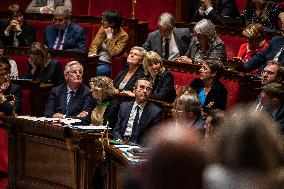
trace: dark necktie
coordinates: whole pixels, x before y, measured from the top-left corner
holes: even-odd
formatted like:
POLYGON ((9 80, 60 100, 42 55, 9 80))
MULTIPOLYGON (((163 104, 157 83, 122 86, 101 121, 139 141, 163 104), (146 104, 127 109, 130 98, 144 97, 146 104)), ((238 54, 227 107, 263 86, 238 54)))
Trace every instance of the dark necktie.
POLYGON ((139 122, 139 115, 140 107, 138 106, 136 106, 136 113, 135 118, 133 123, 132 132, 131 139, 130 137, 131 142, 137 143, 137 139, 139 127, 138 128, 139 122))
POLYGON ((165 50, 164 59, 167 60, 168 60, 169 56, 169 38, 165 38, 165 50))
POLYGON ((59 50, 59 49, 61 46, 63 40, 64 30, 60 30, 59 39, 57 45, 56 44, 55 50, 59 50))
POLYGON ((73 105, 75 97, 75 92, 74 91, 70 91, 69 93, 70 97, 68 103, 66 107, 66 116, 69 116, 71 112, 70 111, 71 108, 74 104, 73 105))

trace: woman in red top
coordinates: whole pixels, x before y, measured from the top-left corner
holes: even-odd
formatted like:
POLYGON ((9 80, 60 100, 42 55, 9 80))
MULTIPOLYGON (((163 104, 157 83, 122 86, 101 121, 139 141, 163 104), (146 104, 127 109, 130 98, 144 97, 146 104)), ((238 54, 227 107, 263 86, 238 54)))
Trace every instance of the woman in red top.
POLYGON ((246 62, 254 55, 258 52, 260 52, 264 50, 268 45, 269 44, 264 38, 264 30, 261 24, 257 23, 253 23, 249 25, 243 30, 243 35, 246 39, 247 41, 248 42, 241 45, 238 53, 238 57, 244 62, 246 62))

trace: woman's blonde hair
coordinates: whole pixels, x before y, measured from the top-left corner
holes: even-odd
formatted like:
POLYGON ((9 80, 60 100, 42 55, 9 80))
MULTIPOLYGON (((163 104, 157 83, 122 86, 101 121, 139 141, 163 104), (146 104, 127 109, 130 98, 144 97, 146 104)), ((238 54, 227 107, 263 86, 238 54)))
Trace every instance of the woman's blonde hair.
POLYGON ((162 59, 156 52, 152 51, 148 51, 145 55, 144 59, 143 60, 143 66, 145 74, 145 75, 149 75, 149 70, 148 72, 147 66, 151 63, 159 63, 161 66, 162 70, 166 69, 164 68, 162 59))
POLYGON ((113 80, 105 76, 99 76, 91 78, 89 82, 91 87, 91 88, 95 88, 96 87, 101 89, 103 98, 106 98, 110 96, 114 96, 113 95, 115 91, 114 85, 113 84, 113 80))
POLYGON ((51 61, 51 57, 48 51, 48 48, 43 44, 39 42, 35 42, 31 44, 29 50, 29 54, 38 55, 43 57, 43 61, 41 65, 44 65, 42 66, 47 67, 50 61, 51 61))
POLYGON ((258 23, 252 23, 248 25, 243 31, 243 33, 242 31, 244 37, 249 38, 262 38, 263 40, 264 36, 264 29, 262 25, 258 23))

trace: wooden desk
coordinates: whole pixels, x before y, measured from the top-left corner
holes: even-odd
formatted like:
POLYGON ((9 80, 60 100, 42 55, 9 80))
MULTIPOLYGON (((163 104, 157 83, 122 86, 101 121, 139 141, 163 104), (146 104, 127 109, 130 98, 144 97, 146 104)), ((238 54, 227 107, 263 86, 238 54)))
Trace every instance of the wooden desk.
POLYGON ((100 134, 94 133, 81 133, 75 130, 70 131, 69 138, 64 138, 64 128, 61 126, 52 125, 47 123, 37 122, 7 117, 0 117, 0 121, 2 121, 1 127, 7 130, 9 138, 9 180, 8 189, 14 189, 18 188, 39 189, 93 189, 93 185, 92 182, 95 171, 94 171, 100 162, 102 153, 102 144, 97 140, 100 136, 100 134))

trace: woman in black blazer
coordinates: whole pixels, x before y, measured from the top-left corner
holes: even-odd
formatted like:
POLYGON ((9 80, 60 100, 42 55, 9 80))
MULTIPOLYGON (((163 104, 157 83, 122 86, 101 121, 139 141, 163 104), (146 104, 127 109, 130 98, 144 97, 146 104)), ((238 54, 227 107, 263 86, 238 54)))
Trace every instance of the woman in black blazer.
POLYGON ((114 80, 114 86, 117 90, 116 91, 117 94, 120 90, 122 94, 123 93, 133 96, 135 95, 132 91, 135 84, 138 78, 140 78, 144 76, 144 71, 142 67, 142 62, 146 52, 142 47, 140 47, 136 46, 131 49, 129 54, 127 58, 127 61, 128 67, 119 73, 117 77, 114 80))
POLYGON ((168 102, 172 102, 175 100, 176 94, 175 88, 174 85, 174 78, 171 72, 166 71, 163 65, 162 59, 161 58, 156 52, 150 51, 148 52, 147 52, 144 58, 143 64, 145 64, 143 66, 145 70, 145 74, 149 76, 153 83, 152 93, 150 97, 150 98, 162 101, 168 102))
POLYGON ((224 70, 224 68, 223 64, 220 60, 216 59, 208 59, 203 61, 203 64, 200 70, 200 78, 194 79, 190 85, 196 92, 198 95, 204 111, 205 112, 211 109, 220 109, 224 110, 226 109, 227 97, 227 90, 224 86, 219 80, 224 70))

